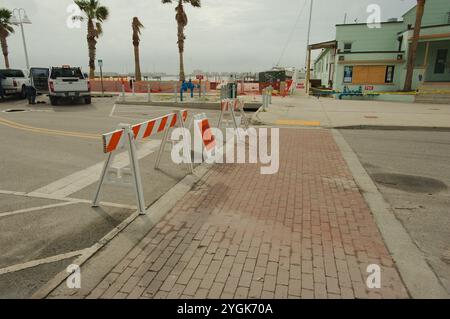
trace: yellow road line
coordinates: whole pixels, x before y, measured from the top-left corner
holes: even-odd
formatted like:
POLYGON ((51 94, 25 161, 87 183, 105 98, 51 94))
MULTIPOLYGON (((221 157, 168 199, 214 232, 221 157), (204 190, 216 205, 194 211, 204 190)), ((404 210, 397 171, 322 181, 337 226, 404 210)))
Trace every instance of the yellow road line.
POLYGON ((322 124, 318 121, 314 121, 296 120, 277 120, 275 123, 275 124, 280 125, 299 126, 319 126, 322 124))
POLYGON ((75 132, 56 130, 35 127, 22 124, 1 118, 0 119, 0 125, 2 125, 16 129, 37 133, 51 135, 62 136, 82 138, 89 139, 100 139, 100 136, 98 135, 86 133, 75 132))

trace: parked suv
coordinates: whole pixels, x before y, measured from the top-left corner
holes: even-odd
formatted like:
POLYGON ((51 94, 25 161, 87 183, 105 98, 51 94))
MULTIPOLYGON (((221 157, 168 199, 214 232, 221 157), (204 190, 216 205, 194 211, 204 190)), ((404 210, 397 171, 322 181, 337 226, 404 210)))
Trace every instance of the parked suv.
POLYGON ((26 88, 29 84, 29 79, 25 75, 23 71, 18 69, 0 69, 0 73, 7 79, 2 80, 2 85, 6 95, 15 95, 21 98, 26 98, 26 88))
POLYGON ((48 84, 49 88, 49 96, 52 105, 57 105, 59 101, 64 99, 69 100, 84 100, 85 104, 91 104, 91 92, 89 80, 86 75, 82 73, 81 68, 77 67, 71 67, 66 65, 61 67, 52 67, 50 68, 48 84))

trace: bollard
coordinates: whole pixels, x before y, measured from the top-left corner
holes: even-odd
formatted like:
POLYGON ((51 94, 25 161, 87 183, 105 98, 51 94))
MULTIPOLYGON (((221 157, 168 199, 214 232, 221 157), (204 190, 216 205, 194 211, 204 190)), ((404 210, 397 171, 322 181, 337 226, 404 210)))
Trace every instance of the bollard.
POLYGON ((268 95, 268 104, 272 104, 272 100, 273 88, 272 86, 269 86, 268 95))
MULTIPOLYGON (((174 103, 177 103, 178 102, 177 93, 178 95, 177 90, 177 84, 175 81, 174 86, 174 103)), ((181 96, 181 102, 182 100, 182 94, 181 96)))
POLYGON ((263 91, 263 110, 265 111, 269 106, 269 98, 268 91, 269 90, 265 89, 263 91))
POLYGON ((125 88, 124 84, 122 84, 121 101, 124 102, 125 102, 125 88))
POLYGON ((133 79, 132 84, 132 94, 134 98, 135 95, 135 82, 133 79))
POLYGON ((226 86, 225 88, 222 84, 221 89, 221 100, 227 99, 226 98, 226 86))
POLYGON ((150 103, 152 102, 151 95, 151 86, 149 81, 148 86, 148 102, 150 103))

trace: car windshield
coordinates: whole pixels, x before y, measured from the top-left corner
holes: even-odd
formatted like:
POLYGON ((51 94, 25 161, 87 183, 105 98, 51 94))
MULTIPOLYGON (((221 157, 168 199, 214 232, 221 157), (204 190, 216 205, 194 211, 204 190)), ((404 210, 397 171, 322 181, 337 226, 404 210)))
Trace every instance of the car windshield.
POLYGON ((15 77, 25 77, 23 71, 19 70, 5 69, 1 70, 0 69, 0 73, 6 77, 6 78, 15 77))
POLYGON ((76 78, 83 79, 84 78, 80 68, 52 68, 51 78, 54 79, 64 77, 72 78, 76 78))

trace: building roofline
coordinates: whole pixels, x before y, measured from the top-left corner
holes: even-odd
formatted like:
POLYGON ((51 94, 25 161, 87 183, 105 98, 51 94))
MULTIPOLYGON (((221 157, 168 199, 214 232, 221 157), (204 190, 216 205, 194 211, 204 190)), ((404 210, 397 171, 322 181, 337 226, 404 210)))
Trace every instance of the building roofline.
POLYGON ((416 5, 414 5, 414 6, 402 15, 402 17, 406 16, 408 14, 418 6, 416 5))
MULTIPOLYGON (((344 26, 358 26, 367 25, 367 23, 351 23, 347 24, 338 24, 334 25, 337 27, 344 26)), ((384 21, 386 22, 381 22, 381 24, 394 24, 405 23, 402 21, 384 21)))
POLYGON ((308 49, 314 50, 317 49, 333 48, 337 46, 337 41, 335 40, 330 40, 332 41, 328 41, 312 44, 308 45, 308 49))

